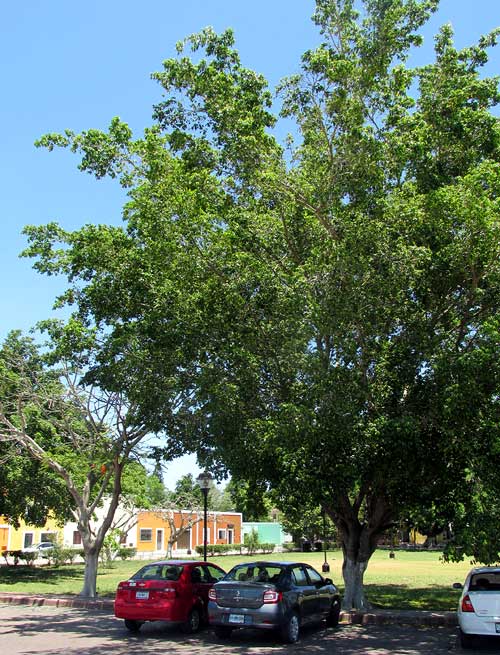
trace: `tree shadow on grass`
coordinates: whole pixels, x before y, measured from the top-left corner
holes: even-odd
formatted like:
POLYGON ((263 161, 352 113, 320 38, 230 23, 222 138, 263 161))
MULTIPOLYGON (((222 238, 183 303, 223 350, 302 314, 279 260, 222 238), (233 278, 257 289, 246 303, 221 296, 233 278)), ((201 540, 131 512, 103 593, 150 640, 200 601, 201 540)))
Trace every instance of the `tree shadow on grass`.
MULTIPOLYGON (((4 566, 0 567, 0 585, 12 585, 37 583, 42 585, 55 586, 59 585, 63 580, 83 579, 83 567, 69 566, 55 568, 51 567, 24 566, 19 565, 17 566, 4 566)), ((42 589, 39 593, 43 593, 42 589)))
POLYGON ((460 592, 444 585, 430 585, 426 587, 417 588, 404 585, 374 585, 366 584, 365 591, 368 599, 374 609, 426 610, 431 611, 453 611, 457 608, 460 592))

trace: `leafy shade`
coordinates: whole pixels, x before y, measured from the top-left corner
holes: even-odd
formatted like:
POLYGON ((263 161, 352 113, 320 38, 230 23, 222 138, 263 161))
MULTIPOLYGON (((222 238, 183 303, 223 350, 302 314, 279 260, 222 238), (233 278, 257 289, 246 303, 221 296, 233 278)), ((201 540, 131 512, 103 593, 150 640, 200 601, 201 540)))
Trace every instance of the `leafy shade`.
POLYGON ((284 151, 269 132, 274 123, 265 79, 242 66, 230 31, 218 36, 208 29, 184 42, 156 77, 166 94, 142 140, 133 140, 126 126, 115 118, 108 131, 45 136, 40 145, 68 147, 81 155, 81 168, 96 175, 112 175, 130 190, 123 229, 92 225, 70 234, 55 225, 27 229, 30 255, 41 272, 67 274, 70 288, 60 302, 75 303, 75 320, 103 331, 104 344, 90 377, 108 388, 125 389, 149 425, 163 428, 180 443, 195 445, 202 460, 260 488, 271 488, 282 504, 322 506, 336 525, 344 551, 345 607, 366 607, 362 577, 381 534, 417 508, 433 508, 452 521, 457 507, 467 508, 485 471, 481 462, 498 460, 499 325, 500 277, 499 260, 500 128, 492 109, 499 103, 498 82, 479 75, 497 32, 460 51, 454 48, 451 29, 444 26, 435 40, 435 61, 417 71, 405 67, 409 49, 422 41, 418 32, 438 3, 433 0, 366 0, 359 15, 352 0, 317 0, 314 18, 321 35, 319 47, 303 54, 300 73, 281 83, 282 116, 295 122, 297 138, 284 151))

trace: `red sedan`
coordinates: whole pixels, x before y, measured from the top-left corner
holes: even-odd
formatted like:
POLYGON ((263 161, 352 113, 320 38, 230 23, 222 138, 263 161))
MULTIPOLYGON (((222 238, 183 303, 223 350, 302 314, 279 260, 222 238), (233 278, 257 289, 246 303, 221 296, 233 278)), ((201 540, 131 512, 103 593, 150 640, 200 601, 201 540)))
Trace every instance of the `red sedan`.
POLYGON ((116 617, 125 619, 125 625, 131 632, 137 632, 144 622, 158 620, 181 624, 186 633, 196 632, 207 619, 208 590, 225 575, 225 571, 216 565, 198 561, 171 560, 149 563, 142 568, 128 580, 119 583, 115 600, 114 609, 116 617))

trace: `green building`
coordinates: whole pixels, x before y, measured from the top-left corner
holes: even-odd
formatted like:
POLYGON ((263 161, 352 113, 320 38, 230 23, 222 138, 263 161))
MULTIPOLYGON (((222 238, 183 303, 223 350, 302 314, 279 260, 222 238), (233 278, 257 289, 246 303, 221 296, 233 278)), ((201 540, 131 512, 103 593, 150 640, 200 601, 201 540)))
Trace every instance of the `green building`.
POLYGON ((277 522, 242 522, 242 530, 243 536, 252 532, 252 530, 256 530, 259 538, 259 543, 270 543, 278 545, 282 545, 285 541, 289 540, 288 535, 283 531, 281 523, 277 522))

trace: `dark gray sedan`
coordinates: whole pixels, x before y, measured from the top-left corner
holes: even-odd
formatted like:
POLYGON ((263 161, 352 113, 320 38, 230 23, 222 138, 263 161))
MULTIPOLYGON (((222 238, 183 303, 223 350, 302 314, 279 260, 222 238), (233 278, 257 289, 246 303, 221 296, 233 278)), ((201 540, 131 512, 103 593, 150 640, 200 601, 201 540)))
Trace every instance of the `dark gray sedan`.
POLYGON ((340 610, 340 596, 336 587, 330 579, 322 577, 317 571, 307 564, 294 562, 257 561, 236 566, 220 581, 215 584, 209 592, 208 616, 210 624, 214 626, 216 635, 220 637, 228 637, 235 628, 247 628, 278 629, 286 643, 295 643, 299 637, 300 626, 305 623, 326 619, 328 625, 334 626, 338 625, 340 610))

